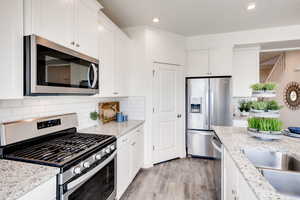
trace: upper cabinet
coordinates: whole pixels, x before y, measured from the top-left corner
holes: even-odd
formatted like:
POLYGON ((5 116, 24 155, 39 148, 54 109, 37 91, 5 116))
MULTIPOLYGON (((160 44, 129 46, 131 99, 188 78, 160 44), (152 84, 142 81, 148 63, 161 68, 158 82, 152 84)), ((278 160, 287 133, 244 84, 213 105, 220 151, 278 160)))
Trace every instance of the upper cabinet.
POLYGON ((186 75, 187 77, 208 76, 228 76, 232 75, 232 48, 230 47, 226 47, 224 48, 215 48, 195 50, 191 50, 187 52, 187 68, 186 75))
POLYGON ((9 1, 5 1, 5 3, 1 3, 0 10, 0 30, 1 34, 0 41, 1 45, 0 46, 0 78, 1 82, 0 87, 0 99, 8 99, 23 98, 23 1, 19 0, 11 0, 9 1))
POLYGON ((99 45, 100 53, 99 51, 100 70, 99 95, 103 97, 107 97, 128 96, 128 84, 130 80, 129 76, 132 59, 131 61, 131 39, 114 24, 101 12, 99 15, 99 36, 99 45))
POLYGON ((251 95, 251 91, 250 86, 255 83, 259 82, 259 54, 260 48, 258 47, 253 47, 251 48, 237 48, 234 50, 233 59, 233 96, 238 97, 250 97, 251 95))
POLYGON ((94 0, 51 0, 53 1, 45 0, 30 0, 24 1, 25 5, 25 35, 35 34, 57 43, 95 58, 98 58, 98 28, 97 23, 98 18, 97 15, 101 5, 94 0))
POLYGON ((197 50, 193 51, 189 51, 187 55, 187 77, 192 77, 203 76, 208 75, 209 71, 209 51, 207 50, 197 50))

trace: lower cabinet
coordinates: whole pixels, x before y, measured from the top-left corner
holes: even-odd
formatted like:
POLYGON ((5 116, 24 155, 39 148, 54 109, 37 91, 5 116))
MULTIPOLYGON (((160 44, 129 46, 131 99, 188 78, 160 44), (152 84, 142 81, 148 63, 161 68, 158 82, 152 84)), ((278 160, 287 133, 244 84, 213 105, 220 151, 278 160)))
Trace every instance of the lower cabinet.
POLYGON ((142 126, 119 138, 117 142, 117 152, 118 150, 117 157, 117 199, 120 199, 123 194, 136 175, 143 165, 143 160, 144 162, 143 155, 143 126, 142 126))
POLYGON ((223 200, 255 200, 257 199, 255 195, 243 177, 240 173, 234 162, 231 158, 227 151, 224 148, 223 153, 224 151, 223 158, 223 200))
POLYGON ((37 200, 41 199, 46 200, 55 200, 56 198, 56 185, 57 181, 56 176, 46 182, 42 184, 18 199, 19 200, 37 200))

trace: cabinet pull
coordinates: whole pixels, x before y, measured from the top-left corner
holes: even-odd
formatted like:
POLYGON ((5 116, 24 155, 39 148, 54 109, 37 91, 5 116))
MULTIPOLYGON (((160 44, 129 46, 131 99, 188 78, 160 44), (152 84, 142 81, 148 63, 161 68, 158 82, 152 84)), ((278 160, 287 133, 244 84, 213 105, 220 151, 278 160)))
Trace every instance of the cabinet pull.
POLYGON ((125 142, 129 139, 123 139, 122 142, 125 142))
POLYGON ((115 92, 112 94, 117 95, 118 95, 118 92, 115 92))
POLYGON ((80 47, 80 46, 77 42, 76 47, 80 47))
POLYGON ((73 41, 69 44, 74 45, 75 45, 75 42, 73 41))
POLYGON ((135 142, 133 142, 132 145, 133 146, 137 143, 135 142))

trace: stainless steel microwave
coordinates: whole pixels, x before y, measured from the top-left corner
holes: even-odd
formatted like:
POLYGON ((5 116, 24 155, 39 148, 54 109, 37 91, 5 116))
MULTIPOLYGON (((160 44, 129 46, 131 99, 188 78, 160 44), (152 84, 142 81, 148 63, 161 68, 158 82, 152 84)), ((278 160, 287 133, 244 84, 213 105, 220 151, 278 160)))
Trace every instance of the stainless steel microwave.
POLYGON ((98 75, 99 61, 96 59, 80 53, 35 35, 24 36, 24 96, 51 95, 93 95, 99 92, 98 75))

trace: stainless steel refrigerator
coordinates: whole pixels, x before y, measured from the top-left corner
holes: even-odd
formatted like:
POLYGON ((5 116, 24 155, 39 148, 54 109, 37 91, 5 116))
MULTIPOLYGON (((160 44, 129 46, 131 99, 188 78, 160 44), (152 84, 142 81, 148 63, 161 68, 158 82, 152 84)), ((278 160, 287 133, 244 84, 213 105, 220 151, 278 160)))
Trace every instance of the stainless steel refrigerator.
POLYGON ((231 91, 231 77, 204 77, 202 78, 187 78, 186 81, 187 86, 186 90, 187 98, 186 100, 187 104, 186 108, 187 114, 187 125, 186 123, 187 131, 187 152, 189 156, 207 157, 216 158, 216 152, 212 142, 214 135, 212 128, 213 125, 226 126, 232 126, 231 91))

